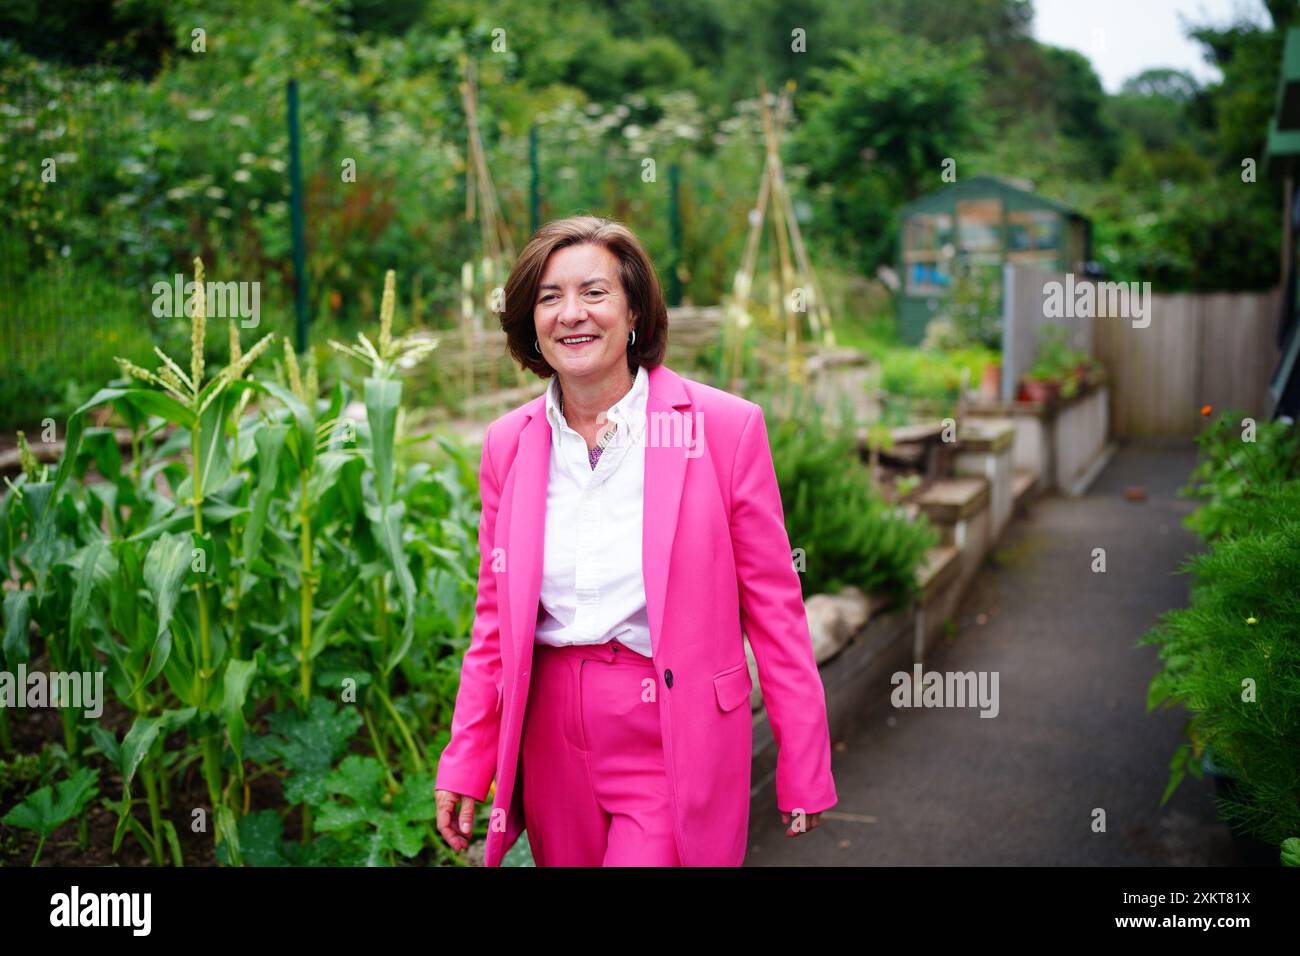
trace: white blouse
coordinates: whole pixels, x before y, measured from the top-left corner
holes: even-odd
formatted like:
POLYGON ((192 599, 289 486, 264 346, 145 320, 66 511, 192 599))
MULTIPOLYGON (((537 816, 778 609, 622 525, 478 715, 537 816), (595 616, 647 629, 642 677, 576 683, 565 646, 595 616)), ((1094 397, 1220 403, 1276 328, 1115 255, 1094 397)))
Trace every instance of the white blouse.
POLYGON ((614 640, 647 657, 652 656, 642 565, 646 406, 649 374, 638 365, 631 390, 605 413, 619 427, 592 469, 585 439, 569 425, 559 410, 558 377, 548 385, 546 407, 552 433, 545 527, 544 556, 540 600, 544 612, 536 626, 535 641, 549 645, 594 644, 614 640))

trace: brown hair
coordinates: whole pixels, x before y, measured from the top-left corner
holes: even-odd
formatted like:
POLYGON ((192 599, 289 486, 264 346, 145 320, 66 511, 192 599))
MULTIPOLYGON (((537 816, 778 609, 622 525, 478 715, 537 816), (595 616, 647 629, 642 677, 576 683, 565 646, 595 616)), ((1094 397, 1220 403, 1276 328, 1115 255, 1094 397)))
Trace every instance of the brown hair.
POLYGON ((668 323, 666 306, 655 268, 636 235, 625 226, 613 220, 592 216, 577 216, 549 222, 539 228, 517 259, 505 286, 505 302, 500 324, 506 333, 508 350, 515 360, 541 377, 553 376, 554 370, 534 348, 536 333, 534 315, 538 287, 549 255, 558 249, 589 243, 601 245, 618 259, 617 275, 627 299, 630 313, 635 316, 635 341, 628 349, 629 369, 638 364, 649 369, 662 363, 666 351, 668 323))

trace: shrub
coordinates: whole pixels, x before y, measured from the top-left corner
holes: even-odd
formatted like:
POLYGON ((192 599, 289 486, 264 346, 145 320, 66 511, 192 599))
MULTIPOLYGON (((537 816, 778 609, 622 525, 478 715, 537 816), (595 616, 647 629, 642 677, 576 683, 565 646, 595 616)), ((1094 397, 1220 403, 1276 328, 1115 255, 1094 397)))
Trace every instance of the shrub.
POLYGON ((1209 540, 1258 527, 1255 509, 1236 507, 1250 498, 1268 504, 1282 484, 1300 477, 1300 438, 1294 425, 1279 421, 1254 423, 1254 441, 1243 440, 1247 433, 1246 416, 1228 410, 1221 414, 1209 428, 1196 438, 1201 454, 1188 482, 1180 491, 1183 496, 1202 500, 1202 505, 1183 522, 1204 539, 1209 540))
POLYGON ((1210 541, 1209 552, 1190 559, 1184 569, 1194 575, 1190 607, 1167 612, 1138 644, 1159 646, 1164 666, 1149 687, 1148 710, 1183 704, 1192 712, 1186 729, 1189 740, 1178 748, 1171 762, 1163 805, 1186 775, 1201 776, 1201 761, 1208 756, 1236 785, 1235 794, 1220 799, 1220 816, 1261 840, 1278 845, 1300 830, 1300 615, 1300 476, 1281 481, 1280 475, 1295 473, 1294 436, 1286 425, 1261 428, 1259 442, 1242 444, 1233 419, 1226 415, 1200 438, 1204 456, 1189 487, 1208 501, 1187 523, 1210 541))
POLYGON ((938 536, 921 515, 914 523, 903 512, 886 502, 873 486, 868 469, 858 455, 855 437, 847 430, 825 425, 819 415, 794 417, 776 422, 768 431, 791 545, 805 551, 804 595, 835 591, 852 584, 867 592, 902 597, 915 593, 916 572, 928 549, 938 542, 938 536))

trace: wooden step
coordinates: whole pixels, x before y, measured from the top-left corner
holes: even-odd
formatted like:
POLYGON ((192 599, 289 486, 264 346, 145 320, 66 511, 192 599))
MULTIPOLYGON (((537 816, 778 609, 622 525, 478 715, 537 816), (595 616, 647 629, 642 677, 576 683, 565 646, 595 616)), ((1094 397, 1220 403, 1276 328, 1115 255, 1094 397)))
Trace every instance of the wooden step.
POLYGON ((938 593, 958 574, 960 567, 960 549, 952 545, 941 545, 927 551, 924 561, 917 571, 917 581, 922 593, 920 601, 922 606, 929 604, 938 593))
POLYGON ((1015 425, 1011 420, 987 418, 968 418, 958 432, 958 437, 962 452, 979 453, 994 453, 1006 450, 1012 446, 1015 435, 1015 425))
POLYGON ((1017 468, 1013 480, 1013 503, 1018 506, 1031 494, 1037 482, 1037 474, 1033 469, 1025 468, 1017 468))
POLYGON ((989 487, 987 479, 976 476, 966 477, 941 479, 935 482, 920 495, 918 502, 922 510, 933 523, 950 525, 974 515, 989 505, 989 487))

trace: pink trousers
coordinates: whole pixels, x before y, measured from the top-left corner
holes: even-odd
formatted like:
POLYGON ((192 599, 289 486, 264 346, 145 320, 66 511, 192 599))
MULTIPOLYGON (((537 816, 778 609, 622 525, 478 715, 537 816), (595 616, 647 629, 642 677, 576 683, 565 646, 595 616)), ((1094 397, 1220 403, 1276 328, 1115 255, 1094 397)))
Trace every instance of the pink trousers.
POLYGON ((534 662, 521 746, 524 818, 528 842, 537 866, 679 866, 662 744, 658 700, 659 683, 652 660, 615 641, 592 645, 534 645, 534 662))

